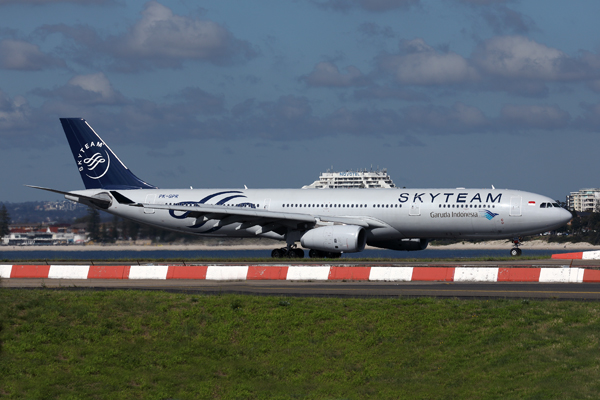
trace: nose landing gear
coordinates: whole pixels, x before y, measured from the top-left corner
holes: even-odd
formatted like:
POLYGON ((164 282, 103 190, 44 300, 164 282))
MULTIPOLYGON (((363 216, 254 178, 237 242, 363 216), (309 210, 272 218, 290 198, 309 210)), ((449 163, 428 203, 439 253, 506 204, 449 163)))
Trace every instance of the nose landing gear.
POLYGON ((519 247, 519 246, 521 243, 521 238, 515 238, 514 240, 513 238, 513 243, 514 247, 512 248, 510 252, 511 256, 521 256, 522 252, 522 251, 519 247))

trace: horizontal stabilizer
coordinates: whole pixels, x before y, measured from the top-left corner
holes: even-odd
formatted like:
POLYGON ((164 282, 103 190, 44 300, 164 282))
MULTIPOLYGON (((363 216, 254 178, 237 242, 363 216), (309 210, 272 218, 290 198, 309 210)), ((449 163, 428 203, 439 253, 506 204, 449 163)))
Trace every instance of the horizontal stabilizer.
POLYGON ((94 206, 103 209, 107 209, 111 206, 112 201, 109 196, 105 193, 100 193, 95 196, 99 197, 94 197, 86 196, 74 193, 61 191, 54 189, 36 186, 30 185, 24 185, 31 188, 43 190, 55 193, 64 195, 66 199, 90 206, 94 206))

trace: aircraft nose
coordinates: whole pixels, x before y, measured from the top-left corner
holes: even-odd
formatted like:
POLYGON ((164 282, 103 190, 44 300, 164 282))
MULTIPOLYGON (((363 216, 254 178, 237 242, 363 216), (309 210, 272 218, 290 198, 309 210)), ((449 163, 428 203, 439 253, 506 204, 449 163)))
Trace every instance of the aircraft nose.
POLYGON ((572 218, 572 213, 565 209, 560 209, 560 212, 558 218, 560 223, 565 224, 571 220, 572 218))

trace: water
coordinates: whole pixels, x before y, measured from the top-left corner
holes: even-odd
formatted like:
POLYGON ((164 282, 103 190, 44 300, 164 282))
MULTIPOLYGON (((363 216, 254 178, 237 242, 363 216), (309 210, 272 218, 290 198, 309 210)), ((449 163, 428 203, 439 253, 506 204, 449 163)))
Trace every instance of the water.
MULTIPOLYGON (((52 251, 48 250, 14 251, 3 251, 0 247, 0 262, 4 263, 15 260, 107 260, 130 259, 167 259, 202 258, 270 258, 272 250, 210 250, 206 251, 188 250, 145 250, 139 251, 129 250, 107 251, 52 251)), ((432 259, 490 257, 509 257, 510 246, 502 250, 428 250, 407 252, 403 251, 383 250, 366 250, 360 253, 348 253, 342 255, 342 259, 365 258, 392 258, 400 260, 405 259, 432 259)), ((566 250, 523 250, 523 256, 548 256, 553 254, 571 252, 566 250)), ((308 257, 308 251, 304 252, 308 257)))

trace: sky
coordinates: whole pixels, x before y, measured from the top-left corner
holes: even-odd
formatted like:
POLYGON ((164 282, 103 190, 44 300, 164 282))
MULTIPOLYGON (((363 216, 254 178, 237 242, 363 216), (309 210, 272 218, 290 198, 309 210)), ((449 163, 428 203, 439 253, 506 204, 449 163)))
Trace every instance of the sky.
POLYGON ((61 117, 84 117, 135 175, 160 188, 297 188, 314 182, 321 172, 386 168, 397 186, 412 188, 511 188, 543 194, 562 201, 571 191, 600 186, 600 33, 598 1, 496 0, 176 0, 146 1, 120 0, 0 0, 0 203, 62 199, 59 195, 27 188, 26 184, 71 191, 84 188, 59 121, 61 117))

